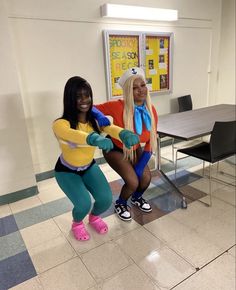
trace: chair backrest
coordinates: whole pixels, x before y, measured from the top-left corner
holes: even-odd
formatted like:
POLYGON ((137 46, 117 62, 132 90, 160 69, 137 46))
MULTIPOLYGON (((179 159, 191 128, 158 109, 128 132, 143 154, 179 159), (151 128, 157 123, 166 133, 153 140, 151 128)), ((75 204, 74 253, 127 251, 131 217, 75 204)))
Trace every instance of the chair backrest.
POLYGON ((215 122, 212 133, 211 132, 210 144, 211 156, 212 162, 215 162, 233 155, 236 153, 236 121, 230 121, 228 122, 215 122))
POLYGON ((180 112, 191 110, 193 109, 191 108, 193 108, 191 95, 186 95, 184 96, 178 97, 179 111, 180 112))

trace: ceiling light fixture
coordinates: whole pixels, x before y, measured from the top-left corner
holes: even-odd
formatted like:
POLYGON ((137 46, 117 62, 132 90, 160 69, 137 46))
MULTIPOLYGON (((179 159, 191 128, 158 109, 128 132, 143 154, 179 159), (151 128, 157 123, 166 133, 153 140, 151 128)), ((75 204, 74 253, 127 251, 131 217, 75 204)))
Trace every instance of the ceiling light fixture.
POLYGON ((174 21, 178 20, 178 12, 177 10, 169 9, 153 8, 149 7, 133 6, 128 5, 108 4, 108 3, 101 6, 101 16, 105 18, 117 18, 130 19, 141 20, 162 21, 174 21))

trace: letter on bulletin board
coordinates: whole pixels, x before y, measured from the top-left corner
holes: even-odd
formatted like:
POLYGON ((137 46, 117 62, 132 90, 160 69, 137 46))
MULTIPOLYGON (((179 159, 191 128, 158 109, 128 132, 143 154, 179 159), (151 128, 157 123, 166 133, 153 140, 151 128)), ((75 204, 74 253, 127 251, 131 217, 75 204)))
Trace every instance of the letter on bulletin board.
POLYGON ((172 84, 171 83, 171 41, 172 35, 169 33, 162 34, 160 33, 150 34, 142 32, 131 32, 129 33, 121 31, 104 31, 104 40, 106 55, 106 66, 108 89, 109 99, 113 99, 122 97, 122 90, 118 83, 120 77, 128 68, 136 66, 141 67, 144 69, 146 75, 147 87, 151 93, 166 92, 170 92, 172 84))

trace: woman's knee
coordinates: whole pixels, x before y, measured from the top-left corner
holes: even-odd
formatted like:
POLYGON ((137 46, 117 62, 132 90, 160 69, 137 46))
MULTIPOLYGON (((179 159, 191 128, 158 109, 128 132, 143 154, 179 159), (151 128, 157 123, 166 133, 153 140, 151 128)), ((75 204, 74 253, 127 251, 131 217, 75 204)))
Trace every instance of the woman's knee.
POLYGON ((112 194, 108 196, 104 199, 103 199, 102 204, 101 208, 102 206, 102 211, 106 211, 111 206, 112 202, 112 194))
POLYGON ((145 172, 140 180, 139 185, 140 188, 144 189, 148 188, 149 184, 150 186, 151 180, 151 176, 150 172, 145 172))
POLYGON ((131 179, 127 179, 123 181, 125 181, 125 185, 127 189, 131 192, 135 192, 137 189, 139 185, 139 183, 138 178, 135 178, 131 179))
POLYGON ((78 221, 83 220, 84 217, 90 212, 92 203, 91 200, 86 200, 81 203, 80 201, 73 203, 74 207, 72 212, 73 214, 74 219, 78 221))
POLYGON ((99 214, 105 211, 111 206, 112 202, 112 193, 111 191, 107 192, 106 190, 106 193, 101 195, 98 195, 96 199, 95 198, 94 208, 98 213, 99 211, 99 214))
POLYGON ((88 197, 90 198, 87 198, 82 201, 81 202, 81 198, 76 204, 76 208, 77 208, 81 211, 87 212, 88 213, 90 211, 92 203, 90 196, 88 197))

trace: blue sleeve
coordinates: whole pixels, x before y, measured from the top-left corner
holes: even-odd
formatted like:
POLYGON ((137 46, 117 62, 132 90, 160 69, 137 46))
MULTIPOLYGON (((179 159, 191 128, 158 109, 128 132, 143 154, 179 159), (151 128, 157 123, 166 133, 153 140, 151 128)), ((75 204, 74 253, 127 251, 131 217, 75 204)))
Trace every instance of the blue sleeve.
POLYGON ((143 152, 139 160, 135 166, 134 167, 135 172, 139 179, 142 177, 143 171, 145 167, 149 161, 151 157, 152 153, 148 151, 143 151, 143 152))
POLYGON ((105 115, 94 106, 93 105, 91 112, 92 116, 97 120, 99 126, 102 127, 108 126, 111 125, 109 120, 106 116, 105 118, 105 115))

